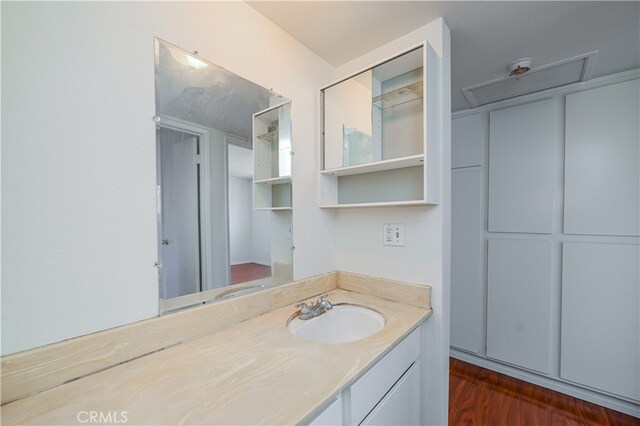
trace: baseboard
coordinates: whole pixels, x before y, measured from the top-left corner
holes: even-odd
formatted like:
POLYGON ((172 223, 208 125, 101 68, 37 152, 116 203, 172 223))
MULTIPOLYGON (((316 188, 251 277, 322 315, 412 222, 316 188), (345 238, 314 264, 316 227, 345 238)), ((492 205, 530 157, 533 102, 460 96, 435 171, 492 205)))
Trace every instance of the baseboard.
POLYGON ((594 391, 577 386, 567 382, 543 376, 479 356, 451 348, 450 351, 450 356, 456 359, 466 362, 494 371, 540 386, 583 400, 629 415, 640 418, 640 405, 594 391))

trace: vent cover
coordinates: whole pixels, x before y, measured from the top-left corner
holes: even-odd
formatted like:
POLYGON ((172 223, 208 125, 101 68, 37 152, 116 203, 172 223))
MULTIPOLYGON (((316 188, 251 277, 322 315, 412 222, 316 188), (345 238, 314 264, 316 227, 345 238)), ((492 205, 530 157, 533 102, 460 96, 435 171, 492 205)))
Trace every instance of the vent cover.
POLYGON ((472 108, 499 101, 523 95, 553 88, 569 84, 588 80, 596 60, 598 51, 588 53, 533 69, 518 78, 514 76, 508 76, 462 89, 464 95, 472 108))

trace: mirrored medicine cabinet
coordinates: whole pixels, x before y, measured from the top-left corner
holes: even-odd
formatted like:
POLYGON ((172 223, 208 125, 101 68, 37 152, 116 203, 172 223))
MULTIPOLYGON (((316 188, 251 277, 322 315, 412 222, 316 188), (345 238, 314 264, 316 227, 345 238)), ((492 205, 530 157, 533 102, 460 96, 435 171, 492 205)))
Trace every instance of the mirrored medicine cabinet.
POLYGON ((164 313, 238 296, 291 281, 293 276, 292 233, 292 161, 290 103, 288 99, 237 75, 195 54, 155 38, 155 71, 158 233, 158 267, 160 312, 164 313))
POLYGON ((322 130, 321 207, 330 208, 402 205, 438 204, 438 192, 434 181, 429 181, 429 176, 435 176, 436 163, 431 170, 426 163, 430 156, 438 155, 438 138, 429 134, 430 128, 437 128, 438 112, 428 107, 440 96, 432 88, 437 88, 440 70, 438 57, 428 43, 423 43, 372 66, 364 71, 340 80, 321 89, 322 111, 322 130))

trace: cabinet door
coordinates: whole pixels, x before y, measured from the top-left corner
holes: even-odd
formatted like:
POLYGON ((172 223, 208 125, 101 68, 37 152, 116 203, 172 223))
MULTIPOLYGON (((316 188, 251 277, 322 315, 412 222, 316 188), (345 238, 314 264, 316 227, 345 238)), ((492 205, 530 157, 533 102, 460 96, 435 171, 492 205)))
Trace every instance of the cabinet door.
POLYGON ((332 426, 343 425, 342 416, 342 401, 340 397, 339 397, 326 408, 314 419, 308 424, 311 426, 323 426, 325 425, 332 426))
POLYGON ((554 192, 553 181, 554 133, 556 129, 556 104, 554 100, 546 100, 491 112, 490 117, 489 182, 489 231, 498 232, 541 233, 551 233, 552 229, 553 196, 554 192))
POLYGON ((374 366, 351 387, 351 423, 356 424, 360 424, 367 415, 418 357, 420 353, 420 329, 418 328, 401 342, 396 347, 374 366))
POLYGON ((549 241, 541 240, 530 240, 490 239, 488 247, 488 295, 487 318, 487 356, 512 364, 543 373, 549 373, 550 340, 551 262, 551 245, 549 241))
POLYGON ((640 129, 638 125, 640 88, 638 80, 626 82, 581 92, 566 96, 565 189, 564 232, 568 234, 617 235, 636 236, 640 234, 640 179, 640 129))
POLYGON ((488 118, 486 113, 473 114, 474 115, 457 118, 452 120, 451 125, 452 137, 451 135, 452 151, 451 168, 478 166, 483 164, 485 145, 487 136, 488 118))
POLYGON ((452 171, 452 213, 451 228, 452 232, 451 245, 451 346, 476 353, 480 351, 483 326, 482 309, 484 298, 482 292, 482 276, 483 228, 482 217, 484 173, 482 167, 472 167, 452 171))
POLYGON ((639 401, 640 397, 640 253, 638 245, 628 244, 582 243, 565 243, 563 247, 562 319, 561 342, 561 378, 639 401))
POLYGON ((412 366, 393 387, 380 402, 364 420, 361 424, 364 425, 420 425, 420 362, 416 361, 412 366))

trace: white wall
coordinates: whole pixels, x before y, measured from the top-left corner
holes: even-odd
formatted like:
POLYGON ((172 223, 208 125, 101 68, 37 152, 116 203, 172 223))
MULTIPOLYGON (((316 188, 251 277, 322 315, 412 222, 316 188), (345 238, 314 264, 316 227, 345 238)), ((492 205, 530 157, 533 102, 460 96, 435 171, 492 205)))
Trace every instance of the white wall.
POLYGON ((230 249, 230 261, 231 265, 246 263, 251 262, 252 258, 252 214, 253 210, 252 201, 252 180, 229 176, 229 215, 230 249))
POLYGON ((293 142, 296 162, 304 165, 293 169, 294 229, 305 229, 295 234, 295 279, 335 270, 334 217, 317 208, 317 173, 312 165, 318 164, 317 138, 317 87, 334 69, 243 2, 121 2, 26 3, 2 2, 2 108, 5 125, 2 129, 2 200, 3 208, 2 354, 6 354, 156 316, 158 312, 157 247, 155 183, 156 177, 154 82, 153 35, 189 50, 259 84, 292 99, 293 142))
MULTIPOLYGON (((337 212, 336 241, 337 267, 341 270, 431 285, 433 314, 425 323, 425 356, 426 386, 422 401, 425 418, 428 424, 446 424, 448 405, 449 301, 450 173, 442 173, 441 178, 442 203, 438 206, 381 208, 344 209, 337 212), (403 223, 405 227, 405 247, 383 247, 383 223, 403 223)), ((339 68, 337 77, 343 76, 393 55, 426 39, 430 42, 437 54, 443 57, 442 70, 443 81, 442 92, 442 134, 441 170, 450 171, 450 69, 449 29, 442 19, 433 22, 339 68)))

